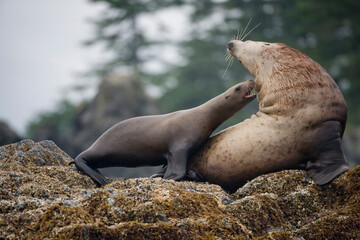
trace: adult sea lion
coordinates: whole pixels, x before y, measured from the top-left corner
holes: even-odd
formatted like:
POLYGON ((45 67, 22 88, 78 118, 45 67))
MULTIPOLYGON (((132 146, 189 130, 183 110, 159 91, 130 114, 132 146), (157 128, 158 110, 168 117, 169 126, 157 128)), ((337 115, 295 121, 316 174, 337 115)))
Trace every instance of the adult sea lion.
POLYGON ((262 42, 233 40, 228 45, 228 52, 243 64, 255 78, 255 89, 258 93, 259 111, 250 118, 211 137, 198 153, 189 160, 189 169, 206 181, 217 184, 230 191, 234 191, 249 180, 263 174, 280 170, 298 168, 305 169, 317 184, 325 184, 349 169, 343 153, 341 140, 344 132, 347 116, 347 109, 342 93, 332 78, 320 65, 304 54, 283 44, 262 42))
POLYGON ((166 171, 162 175, 167 179, 179 180, 185 177, 188 157, 201 147, 213 131, 223 122, 246 105, 251 101, 256 98, 256 94, 250 93, 254 86, 254 82, 251 80, 237 84, 221 94, 198 107, 186 110, 174 112, 169 114, 161 115, 138 117, 123 121, 113 126, 102 135, 86 150, 77 156, 74 162, 78 170, 88 175, 99 187, 110 182, 96 169, 101 168, 120 166, 123 167, 152 166, 167 164, 166 171))

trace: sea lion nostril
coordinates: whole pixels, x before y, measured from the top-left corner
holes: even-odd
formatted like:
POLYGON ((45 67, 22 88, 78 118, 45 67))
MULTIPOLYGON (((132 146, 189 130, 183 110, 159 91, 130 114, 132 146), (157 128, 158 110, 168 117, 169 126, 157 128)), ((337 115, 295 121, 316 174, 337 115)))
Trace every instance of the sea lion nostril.
POLYGON ((228 46, 228 50, 232 50, 234 46, 234 43, 233 42, 229 42, 227 46, 228 46))

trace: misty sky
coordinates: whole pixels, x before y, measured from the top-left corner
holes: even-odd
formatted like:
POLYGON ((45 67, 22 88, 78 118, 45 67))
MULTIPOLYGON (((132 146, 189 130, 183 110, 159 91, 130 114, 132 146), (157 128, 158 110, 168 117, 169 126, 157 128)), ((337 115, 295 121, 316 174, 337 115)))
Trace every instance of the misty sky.
MULTIPOLYGON (((87 48, 81 44, 93 36, 93 27, 87 20, 96 18, 104 7, 103 5, 89 3, 85 0, 0 0, 0 120, 4 120, 19 133, 23 135, 27 123, 41 112, 52 110, 60 100, 72 93, 72 99, 75 92, 69 90, 78 81, 85 81, 78 75, 87 71, 97 63, 101 63, 108 56, 100 46, 87 48)), ((182 8, 169 8, 153 13, 144 14, 140 17, 139 22, 149 38, 155 39, 160 37, 164 40, 179 40, 186 37, 189 24, 187 15, 192 10, 186 6, 182 8)), ((176 48, 161 46, 161 57, 168 62, 180 62, 176 48)), ((154 61, 144 65, 144 67, 156 71, 159 67, 154 61)))
POLYGON ((78 78, 77 74, 86 71, 90 66, 99 61, 101 55, 98 48, 86 48, 80 45, 92 35, 92 26, 85 20, 95 16, 101 10, 101 6, 90 4, 85 0, 33 0, 29 1, 19 0, 0 0, 0 119, 5 121, 20 134, 24 133, 26 123, 40 112, 51 109, 69 90, 78 78))

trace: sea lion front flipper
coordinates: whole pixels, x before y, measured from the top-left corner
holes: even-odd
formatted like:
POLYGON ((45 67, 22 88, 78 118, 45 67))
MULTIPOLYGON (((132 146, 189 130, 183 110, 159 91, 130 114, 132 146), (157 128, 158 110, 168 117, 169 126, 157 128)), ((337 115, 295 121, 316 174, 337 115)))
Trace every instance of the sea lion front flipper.
POLYGON ((342 147, 341 137, 343 130, 340 123, 337 121, 329 121, 324 123, 320 130, 318 134, 318 138, 320 146, 320 151, 315 161, 307 161, 305 169, 309 176, 313 178, 315 183, 321 185, 325 184, 329 182, 336 177, 349 169, 348 163, 346 162, 342 147))
MULTIPOLYGON (((184 179, 181 180, 191 181, 202 182, 206 181, 199 175, 199 174, 192 170, 188 169, 187 170, 184 179)), ((164 165, 162 169, 158 172, 150 176, 150 178, 155 178, 159 177, 163 178, 167 169, 167 165, 168 164, 164 165)))
POLYGON ((164 176, 163 179, 181 180, 185 177, 186 173, 187 165, 187 148, 186 150, 182 148, 170 152, 167 157, 167 168, 164 176))
POLYGON ((78 170, 87 175, 93 180, 98 187, 100 187, 110 183, 100 172, 96 169, 91 168, 87 163, 82 157, 80 154, 75 160, 75 165, 78 170))
POLYGON ((165 164, 162 169, 158 172, 150 176, 150 178, 155 178, 159 177, 163 178, 166 172, 167 168, 167 164, 165 164))

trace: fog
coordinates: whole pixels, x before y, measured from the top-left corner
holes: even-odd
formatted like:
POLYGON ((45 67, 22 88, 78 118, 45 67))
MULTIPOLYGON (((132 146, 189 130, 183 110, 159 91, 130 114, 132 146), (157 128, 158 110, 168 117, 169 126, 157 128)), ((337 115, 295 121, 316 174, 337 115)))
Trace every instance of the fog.
POLYGON ((20 134, 24 133, 26 123, 40 112, 51 109, 65 95, 70 94, 70 87, 80 79, 78 75, 86 71, 88 67, 101 59, 100 48, 84 48, 81 43, 90 37, 92 28, 87 19, 94 16, 101 10, 101 6, 91 5, 84 0, 63 0, 59 1, 49 0, 34 0, 30 1, 12 0, 1 0, 0 5, 0 120, 4 120, 20 134))

